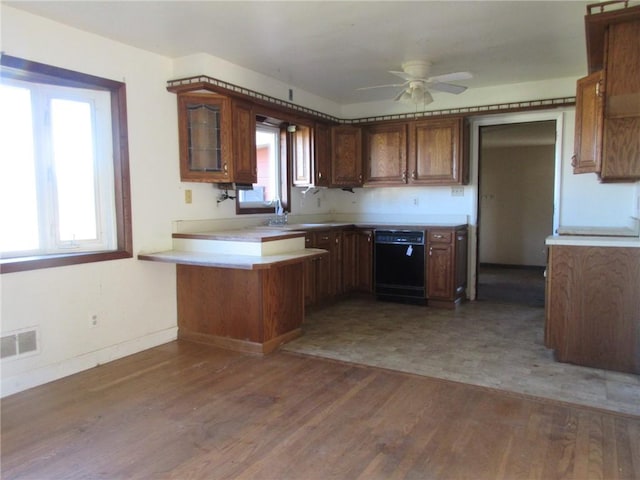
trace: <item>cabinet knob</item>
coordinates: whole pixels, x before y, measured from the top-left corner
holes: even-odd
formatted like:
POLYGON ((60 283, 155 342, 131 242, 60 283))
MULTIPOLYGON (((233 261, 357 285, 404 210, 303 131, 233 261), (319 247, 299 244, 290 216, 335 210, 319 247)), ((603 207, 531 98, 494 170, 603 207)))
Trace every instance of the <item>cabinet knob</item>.
POLYGON ((407 171, 403 171, 402 176, 402 181, 405 182, 407 181, 407 171))
POLYGON ((434 234, 434 236, 433 234, 434 238, 438 239, 442 239, 443 237, 443 235, 441 234, 434 234))
POLYGON ((416 178, 416 172, 414 171, 412 171, 411 176, 411 178, 415 180, 416 178))
POLYGON ((574 154, 571 158, 571 165, 572 167, 576 167, 577 165, 577 156, 574 154))
POLYGON ((432 256, 433 250, 431 246, 429 249, 429 256, 432 256))
POLYGON ((319 171, 318 174, 318 178, 321 179, 323 178, 323 175, 321 171, 319 171))

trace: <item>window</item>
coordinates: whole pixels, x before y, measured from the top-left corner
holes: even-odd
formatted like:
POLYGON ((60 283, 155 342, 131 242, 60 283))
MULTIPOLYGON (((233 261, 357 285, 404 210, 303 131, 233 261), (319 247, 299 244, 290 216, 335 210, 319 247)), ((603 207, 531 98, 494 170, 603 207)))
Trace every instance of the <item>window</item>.
POLYGON ((285 123, 270 118, 258 117, 258 122, 256 128, 256 149, 257 183, 253 184, 253 188, 248 190, 239 190, 237 197, 237 213, 275 213, 277 206, 282 206, 283 210, 288 210, 288 199, 289 195, 287 177, 287 149, 290 143, 285 123))
POLYGON ((0 220, 4 234, 0 237, 1 273, 31 269, 121 258, 132 257, 124 84, 2 55, 2 77, 0 81, 0 220))

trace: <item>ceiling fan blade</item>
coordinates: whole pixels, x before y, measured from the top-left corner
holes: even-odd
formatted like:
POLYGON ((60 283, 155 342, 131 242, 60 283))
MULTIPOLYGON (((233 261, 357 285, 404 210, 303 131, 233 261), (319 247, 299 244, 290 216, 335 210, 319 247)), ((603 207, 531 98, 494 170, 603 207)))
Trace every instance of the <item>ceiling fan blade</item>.
POLYGON ((436 76, 428 78, 428 82, 446 82, 464 80, 473 78, 472 74, 468 72, 454 72, 450 73, 436 76))
POLYGON ((428 83, 428 87, 434 90, 455 94, 459 94, 466 91, 467 87, 446 83, 436 82, 434 83, 428 83))
POLYGON ((405 95, 406 91, 406 89, 402 89, 394 98, 393 100, 396 101, 400 101, 401 98, 405 95))
POLYGON ((416 78, 411 75, 407 74, 406 72, 400 71, 390 71, 388 72, 401 78, 402 78, 407 81, 416 80, 416 78))
POLYGON ((379 88, 394 87, 401 87, 406 85, 406 83, 402 83, 404 84, 389 84, 372 86, 364 87, 357 88, 356 90, 366 90, 379 88))

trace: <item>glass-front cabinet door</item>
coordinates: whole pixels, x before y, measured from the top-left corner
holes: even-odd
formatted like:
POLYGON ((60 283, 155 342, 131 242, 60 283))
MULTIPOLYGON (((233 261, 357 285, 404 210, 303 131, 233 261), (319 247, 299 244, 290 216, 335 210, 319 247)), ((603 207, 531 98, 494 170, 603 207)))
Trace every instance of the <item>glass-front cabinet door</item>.
POLYGON ((230 100, 223 96, 212 94, 180 94, 178 98, 179 119, 180 161, 181 180, 199 182, 232 182, 230 167, 231 151, 231 117, 230 100))

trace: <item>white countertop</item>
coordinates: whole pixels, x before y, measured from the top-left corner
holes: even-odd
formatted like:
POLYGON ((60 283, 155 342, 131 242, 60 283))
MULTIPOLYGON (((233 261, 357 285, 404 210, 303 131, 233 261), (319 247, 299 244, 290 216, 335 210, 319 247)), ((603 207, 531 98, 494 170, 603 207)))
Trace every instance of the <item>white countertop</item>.
POLYGON ((546 238, 546 245, 559 245, 582 246, 613 247, 624 248, 622 247, 640 248, 640 237, 620 236, 608 236, 586 235, 553 235, 546 238))
POLYGON ((198 266, 252 270, 269 268, 273 266, 297 262, 305 258, 319 256, 327 253, 326 250, 310 248, 276 255, 261 256, 251 255, 234 255, 205 252, 199 252, 172 250, 147 254, 139 254, 138 259, 142 260, 198 266))

